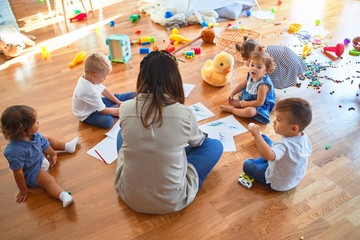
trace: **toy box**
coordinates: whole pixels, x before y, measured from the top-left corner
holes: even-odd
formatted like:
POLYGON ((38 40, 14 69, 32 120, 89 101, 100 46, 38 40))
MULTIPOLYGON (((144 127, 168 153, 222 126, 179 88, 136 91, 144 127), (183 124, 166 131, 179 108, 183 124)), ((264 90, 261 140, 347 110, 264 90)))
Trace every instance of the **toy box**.
POLYGON ((130 40, 128 36, 123 34, 112 34, 111 36, 110 34, 106 40, 106 43, 109 47, 109 55, 108 57, 110 61, 115 62, 120 62, 125 63, 130 60, 131 56, 131 53, 130 40))

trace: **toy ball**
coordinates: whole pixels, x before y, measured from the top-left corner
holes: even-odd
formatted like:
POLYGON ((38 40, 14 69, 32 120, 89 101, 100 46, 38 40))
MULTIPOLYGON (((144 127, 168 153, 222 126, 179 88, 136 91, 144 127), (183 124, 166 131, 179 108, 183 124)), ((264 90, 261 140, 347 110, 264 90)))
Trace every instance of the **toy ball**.
POLYGON ((318 26, 322 23, 321 22, 318 18, 315 22, 315 25, 318 26))
POLYGON ((166 11, 165 14, 164 18, 165 17, 167 19, 173 17, 174 14, 170 11, 166 11))
POLYGON ((251 11, 249 10, 247 10, 246 14, 249 18, 251 15, 251 11))
POLYGON ((345 38, 343 42, 344 42, 344 46, 345 44, 346 46, 350 44, 349 43, 352 41, 348 38, 345 38))
POLYGON ((280 0, 278 0, 277 3, 277 4, 279 7, 282 3, 282 1, 280 0))
POLYGON ((110 21, 109 24, 110 27, 114 27, 115 23, 114 21, 110 21))
POLYGON ((273 6, 270 11, 271 11, 272 14, 275 14, 276 10, 273 6))

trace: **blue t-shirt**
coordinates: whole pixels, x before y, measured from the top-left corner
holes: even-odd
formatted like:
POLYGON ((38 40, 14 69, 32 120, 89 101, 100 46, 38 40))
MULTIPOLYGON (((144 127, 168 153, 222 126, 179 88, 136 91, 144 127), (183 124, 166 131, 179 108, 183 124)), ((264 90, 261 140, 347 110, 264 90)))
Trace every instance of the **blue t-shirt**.
POLYGON ((42 162, 44 158, 43 151, 47 149, 50 145, 49 141, 37 132, 32 136, 31 141, 22 141, 24 140, 16 141, 10 141, 6 147, 4 151, 4 155, 8 162, 11 170, 15 170, 22 169, 24 173, 25 177, 26 184, 31 187, 38 187, 37 178, 41 168, 42 162))

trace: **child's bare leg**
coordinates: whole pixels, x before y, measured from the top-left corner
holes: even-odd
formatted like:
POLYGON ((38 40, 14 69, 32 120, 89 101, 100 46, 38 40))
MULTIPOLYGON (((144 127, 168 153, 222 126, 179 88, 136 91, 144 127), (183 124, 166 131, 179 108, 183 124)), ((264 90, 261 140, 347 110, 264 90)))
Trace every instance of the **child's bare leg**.
POLYGON ((229 112, 239 117, 244 117, 248 118, 249 117, 253 117, 257 115, 257 111, 256 108, 252 107, 241 108, 237 108, 232 106, 226 106, 222 105, 221 104, 220 109, 225 112, 229 112))
POLYGON ((255 107, 247 107, 243 108, 236 108, 232 109, 232 114, 233 114, 239 117, 243 117, 247 118, 254 117, 257 115, 257 111, 255 107))
POLYGON ((56 182, 55 178, 48 173, 48 172, 43 169, 41 169, 37 179, 38 181, 39 186, 45 190, 51 197, 59 199, 63 202, 63 206, 66 207, 72 203, 73 201, 72 197, 66 192, 64 191, 60 185, 56 182))
POLYGON ((78 143, 79 138, 77 137, 72 140, 72 141, 65 143, 58 140, 54 138, 50 137, 46 137, 50 143, 51 147, 56 151, 65 151, 71 153, 75 152, 77 143, 78 143))
POLYGON ((240 101, 239 100, 231 99, 230 98, 229 103, 230 105, 236 107, 236 108, 240 108, 241 106, 240 105, 240 101))

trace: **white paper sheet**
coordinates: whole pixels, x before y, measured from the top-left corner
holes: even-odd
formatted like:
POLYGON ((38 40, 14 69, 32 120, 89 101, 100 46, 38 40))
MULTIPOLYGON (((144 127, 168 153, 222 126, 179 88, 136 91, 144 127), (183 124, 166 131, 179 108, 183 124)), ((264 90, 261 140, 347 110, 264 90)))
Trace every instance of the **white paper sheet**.
POLYGON ((120 124, 119 126, 120 121, 119 119, 107 133, 105 133, 105 135, 112 138, 117 139, 117 136, 120 129, 120 124))
POLYGON ((199 102, 192 105, 190 105, 190 107, 194 113, 198 122, 199 121, 206 119, 215 115, 214 113, 210 111, 207 107, 202 104, 202 103, 199 102))
POLYGON ((193 84, 183 83, 184 93, 185 97, 188 97, 195 86, 195 84, 193 84))
POLYGON ((222 143, 224 148, 224 152, 227 152, 236 151, 236 148, 233 136, 243 133, 248 131, 244 126, 235 119, 233 115, 228 115, 230 116, 199 126, 199 127, 202 131, 208 134, 210 138, 219 139, 222 143))
POLYGON ((87 153, 92 156, 101 161, 105 160, 106 164, 110 164, 115 161, 118 157, 117 147, 116 144, 117 138, 107 137, 104 139, 88 151, 87 153))

